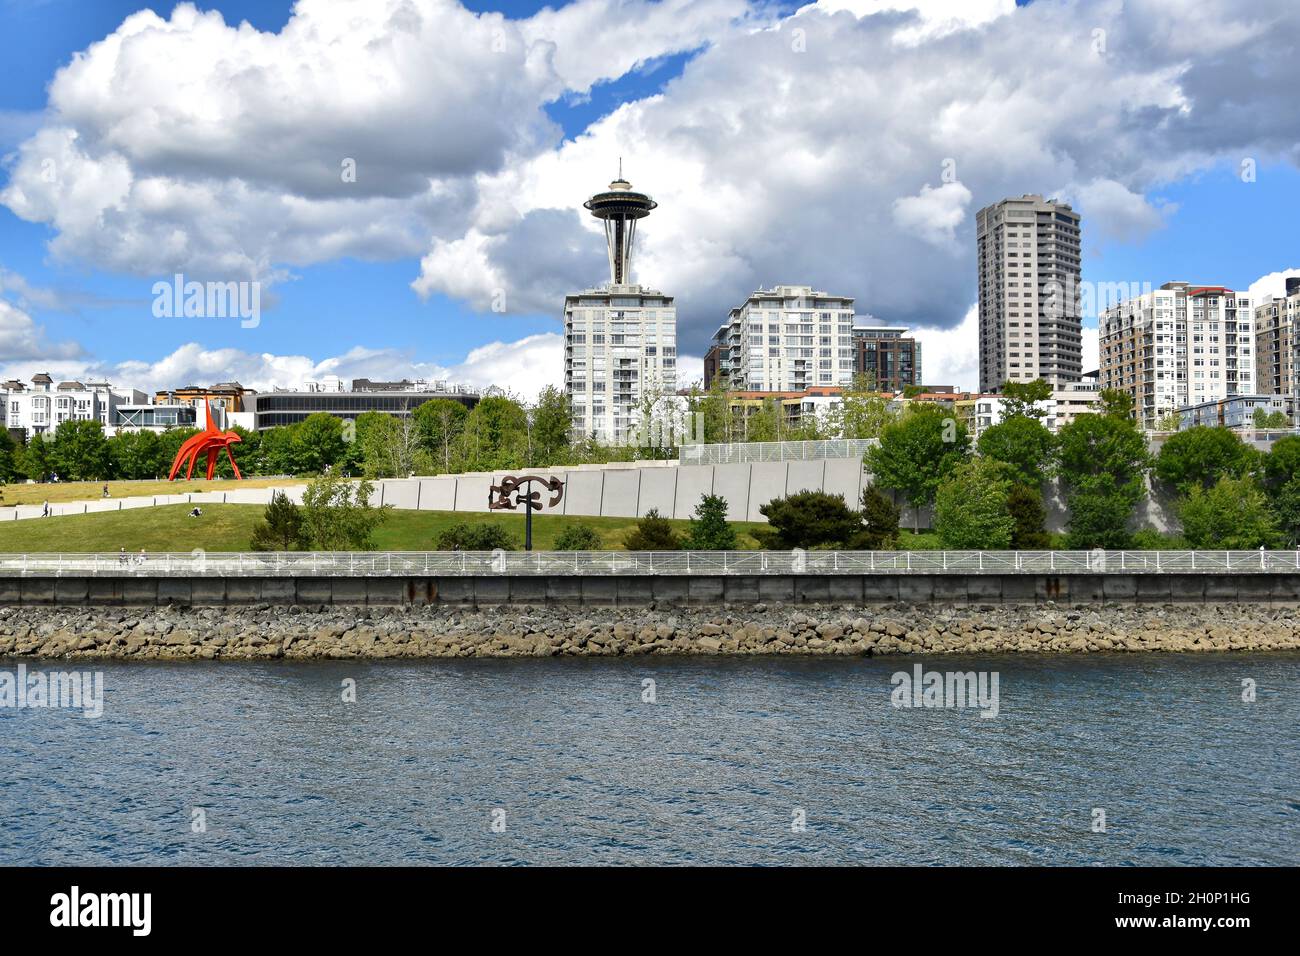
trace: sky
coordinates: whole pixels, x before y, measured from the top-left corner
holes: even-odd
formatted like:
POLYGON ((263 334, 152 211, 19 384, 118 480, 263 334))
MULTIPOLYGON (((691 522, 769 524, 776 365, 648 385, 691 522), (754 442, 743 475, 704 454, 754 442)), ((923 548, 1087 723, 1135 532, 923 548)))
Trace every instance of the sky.
MULTIPOLYGON (((199 4, 116 0, 0 0, 0 378, 96 379, 148 390, 236 379, 259 390, 338 377, 442 379, 529 396, 562 380, 561 308, 564 294, 608 281, 603 236, 580 204, 618 171, 660 203, 639 230, 633 278, 677 297, 680 386, 698 377, 711 333, 755 288, 797 283, 856 298, 858 313, 915 330, 924 343, 926 383, 976 386, 975 211, 1002 198, 1034 192, 1071 202, 1083 217, 1084 283, 1191 281, 1275 293, 1300 264, 1293 223, 1300 198, 1299 9, 1293 0, 1032 0, 822 0, 807 5, 739 0, 579 0, 564 4, 438 0, 213 0, 199 4), (202 283, 245 283, 259 294, 257 319, 159 314, 157 287, 178 275, 202 283)), ((1085 364, 1096 355, 1095 315, 1085 318, 1085 364)))

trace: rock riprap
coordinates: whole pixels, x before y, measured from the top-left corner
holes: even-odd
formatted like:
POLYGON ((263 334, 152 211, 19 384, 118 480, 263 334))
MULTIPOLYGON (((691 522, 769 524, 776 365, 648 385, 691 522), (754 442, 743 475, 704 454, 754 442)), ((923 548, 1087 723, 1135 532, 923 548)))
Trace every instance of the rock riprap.
POLYGON ((106 659, 399 658, 730 654, 861 655, 976 653, 1201 652, 1300 650, 1300 608, 1272 608, 1248 605, 930 606, 760 606, 599 608, 562 606, 457 608, 444 606, 355 608, 342 606, 97 608, 0 607, 0 657, 106 659))

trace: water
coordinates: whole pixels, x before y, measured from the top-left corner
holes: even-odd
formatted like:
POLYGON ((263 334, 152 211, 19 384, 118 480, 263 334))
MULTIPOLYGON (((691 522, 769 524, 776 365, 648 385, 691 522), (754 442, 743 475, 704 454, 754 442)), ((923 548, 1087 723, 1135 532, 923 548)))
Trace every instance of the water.
POLYGON ((912 659, 577 659, 392 662, 104 664, 105 714, 93 721, 68 711, 0 709, 0 864, 556 864, 560 863, 1169 864, 1295 864, 1300 857, 1300 655, 930 658, 927 667, 999 671, 1001 715, 983 720, 975 710, 893 709, 889 675, 912 666, 912 659), (1258 700, 1242 703, 1241 679, 1257 681, 1258 700), (1108 833, 1092 833, 1093 808, 1105 809, 1108 833), (357 703, 341 701, 341 682, 357 681, 357 703), (204 808, 207 831, 191 832, 193 808, 204 808), (655 680, 656 704, 642 703, 644 678, 655 680), (806 832, 790 829, 798 808, 806 815, 806 832), (504 810, 505 832, 491 830, 497 808, 504 810))

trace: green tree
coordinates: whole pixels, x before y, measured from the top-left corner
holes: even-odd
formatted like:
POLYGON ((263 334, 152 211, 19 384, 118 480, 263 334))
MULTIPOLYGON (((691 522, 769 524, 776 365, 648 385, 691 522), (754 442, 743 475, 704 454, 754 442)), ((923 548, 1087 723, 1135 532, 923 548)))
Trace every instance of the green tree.
POLYGON ((297 505, 292 502, 283 491, 275 491, 266 509, 262 520, 253 526, 250 545, 252 550, 286 552, 293 550, 302 543, 304 528, 303 516, 297 505))
POLYGON ((62 480, 83 481, 99 481, 111 476, 111 464, 107 439, 100 422, 89 420, 67 420, 57 426, 50 449, 50 463, 62 480))
POLYGON ((849 507, 842 496, 819 491, 801 491, 783 498, 773 499, 758 509, 768 520, 769 528, 755 533, 763 547, 777 550, 808 549, 819 547, 848 547, 862 529, 861 515, 849 507))
POLYGON ((466 469, 473 471, 485 471, 523 467, 527 457, 528 429, 527 412, 517 401, 505 396, 493 395, 482 398, 467 417, 462 439, 466 469))
POLYGON ((1000 390, 1003 397, 1003 410, 1004 418, 1019 417, 1039 421, 1046 416, 1046 411, 1036 406, 1040 403, 1050 401, 1053 394, 1052 384, 1042 379, 1036 379, 1029 382, 1006 381, 1000 390))
POLYGON ((977 441, 977 449, 982 456, 1001 462, 1008 467, 1008 476, 1017 484, 1038 487, 1051 477, 1057 445, 1056 437, 1036 418, 1016 415, 984 430, 977 441))
POLYGON ((737 546, 737 537, 734 529, 727 521, 728 504, 722 496, 706 494, 701 499, 689 524, 683 547, 689 550, 716 551, 728 551, 735 550, 737 546))
POLYGON ((1262 466, 1263 474, 1271 488, 1278 489, 1300 474, 1300 435, 1289 435, 1278 439, 1273 444, 1268 454, 1263 457, 1262 466))
POLYGON ((602 542, 599 534, 588 525, 574 523, 566 525, 553 544, 553 550, 560 551, 597 551, 602 549, 602 542))
POLYGON ((1178 513, 1183 525, 1183 536, 1193 549, 1251 550, 1260 547, 1272 548, 1279 547, 1284 537, 1268 499, 1251 478, 1223 477, 1210 489, 1194 484, 1178 505, 1178 513))
POLYGON ((165 476, 171 462, 165 459, 165 447, 161 436, 157 433, 147 430, 135 431, 122 431, 107 440, 112 472, 116 477, 133 480, 144 480, 165 476))
POLYGON ((875 485, 898 492, 914 509, 914 528, 919 528, 919 509, 934 499, 939 486, 967 456, 969 443, 965 427, 940 408, 930 405, 913 405, 910 411, 900 419, 885 426, 882 431, 880 444, 870 449, 865 457, 875 485))
POLYGON ((885 426, 897 416, 890 410, 889 403, 877 392, 871 375, 859 374, 854 376, 852 385, 842 391, 840 404, 831 412, 829 426, 834 436, 845 439, 879 439, 885 426))
POLYGON ((1300 475, 1290 479, 1274 493, 1274 509, 1279 528, 1291 546, 1300 547, 1300 475))
POLYGON ((851 547, 857 550, 889 550, 897 547, 899 536, 899 524, 901 509, 892 502, 890 498, 875 486, 868 486, 862 491, 861 530, 850 542, 851 547))
POLYGON ((1014 550, 1045 550, 1050 547, 1051 539, 1045 528, 1047 513, 1040 486, 1029 486, 1022 484, 1012 484, 1008 492, 1007 507, 1013 521, 1013 527, 1010 545, 1014 550))
POLYGON ((688 398, 687 405, 693 421, 697 415, 702 423, 703 439, 704 443, 728 443, 740 440, 738 436, 738 427, 731 407, 727 380, 721 376, 715 376, 706 392, 693 391, 688 398))
POLYGON ((1264 407, 1258 407, 1253 414, 1253 426, 1257 429, 1278 429, 1290 427, 1290 420, 1284 411, 1269 412, 1264 407))
POLYGON ((1071 491, 1067 498, 1069 516, 1065 547, 1074 550, 1089 550, 1094 548, 1121 549, 1129 547, 1132 541, 1128 525, 1140 495, 1135 496, 1132 485, 1121 485, 1108 478, 1102 477, 1089 480, 1086 484, 1071 491))
POLYGON ((339 462, 345 455, 344 427, 342 420, 330 414, 322 412, 311 414, 292 427, 291 450, 294 474, 324 474, 327 468, 339 462))
POLYGON ((1181 417, 1178 412, 1171 411, 1158 418, 1155 425, 1155 431, 1172 433, 1180 431, 1181 426, 1181 417))
POLYGON ((469 412, 465 405, 452 399, 433 399, 416 407, 413 414, 423 446, 429 452, 441 473, 449 473, 464 470, 460 459, 461 451, 459 446, 469 412))
POLYGON ((1154 469, 1156 476, 1184 495, 1195 485, 1205 489, 1213 487, 1224 477, 1239 478, 1249 473, 1257 463, 1258 455, 1233 432, 1225 427, 1196 426, 1170 436, 1161 447, 1154 469))
POLYGON ((20 456, 20 449, 7 429, 0 425, 0 483, 6 483, 14 481, 19 475, 20 456))
POLYGON ((987 458, 977 458, 958 466, 940 486, 935 499, 935 530, 947 548, 955 550, 1003 550, 1010 545, 1015 524, 1008 507, 1009 482, 1004 465, 987 458))
POLYGON ((496 523, 478 522, 474 523, 458 522, 445 529, 437 539, 436 549, 442 551, 465 551, 486 552, 496 550, 513 551, 519 549, 519 540, 504 527, 496 523))
POLYGON ((1117 413, 1080 415, 1061 429, 1058 439, 1059 472, 1065 484, 1067 506, 1070 513, 1066 546, 1073 549, 1122 548, 1129 544, 1128 523, 1135 507, 1145 495, 1145 476, 1150 460, 1144 437, 1133 422, 1122 414, 1126 393, 1112 392, 1117 413))
POLYGON ((40 482, 46 480, 53 470, 50 453, 51 443, 49 433, 38 433, 31 438, 21 452, 16 461, 17 468, 22 476, 32 481, 40 482))
POLYGON ((679 550, 682 544, 673 531, 669 520, 661 516, 657 509, 650 509, 639 521, 637 525, 625 538, 625 548, 629 551, 666 551, 679 550))
POLYGON ((307 548, 320 551, 351 550, 368 550, 373 548, 373 533, 386 518, 391 506, 375 507, 370 504, 374 486, 368 481, 354 483, 337 474, 329 474, 310 480, 304 492, 302 508, 302 538, 307 548))
POLYGON ((1099 399, 1102 415, 1129 420, 1134 419, 1134 401, 1132 395, 1126 391, 1115 389, 1102 389, 1099 394, 1099 399))
POLYGON ((543 466, 567 463, 572 425, 572 412, 569 397, 561 390, 553 386, 546 386, 540 393, 536 402, 529 411, 531 442, 529 466, 543 466))

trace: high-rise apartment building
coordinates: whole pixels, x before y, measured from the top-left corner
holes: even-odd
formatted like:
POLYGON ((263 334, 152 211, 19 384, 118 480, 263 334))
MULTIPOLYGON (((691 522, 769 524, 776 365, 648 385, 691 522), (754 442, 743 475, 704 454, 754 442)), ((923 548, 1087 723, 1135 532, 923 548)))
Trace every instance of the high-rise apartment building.
POLYGON ((676 390, 676 312, 673 297, 630 281, 634 233, 637 221, 649 215, 657 204, 646 194, 635 192, 621 175, 606 190, 591 197, 584 206, 605 225, 610 271, 610 285, 567 295, 564 306, 565 342, 564 390, 571 402, 573 434, 614 443, 622 442, 640 424, 641 410, 676 390))
POLYGON ((1154 430, 1162 418, 1187 406, 1255 392, 1254 317, 1248 296, 1220 286, 1192 285, 1186 282, 1169 282, 1152 292, 1130 298, 1103 312, 1099 319, 1101 388, 1124 390, 1133 397, 1136 417, 1143 428, 1154 430))
POLYGON ((1041 377, 1056 385, 1077 380, 1082 372, 1080 293, 1080 217, 1069 205, 1032 194, 987 206, 976 215, 979 283, 980 392, 997 392, 1006 381, 1028 381, 1041 377))
POLYGON ((1300 319, 1300 276, 1286 279, 1286 292, 1284 296, 1268 296, 1255 305, 1255 317, 1256 389, 1259 394, 1293 396, 1300 385, 1294 374, 1297 347, 1300 343, 1296 336, 1297 323, 1300 319))
POLYGON ((878 390, 898 392, 909 386, 922 385, 921 356, 921 345, 915 338, 907 336, 907 329, 875 326, 858 326, 853 329, 855 373, 867 376, 878 390))
POLYGON ((784 285, 754 292, 744 304, 732 310, 714 336, 718 375, 726 376, 732 388, 744 391, 781 391, 800 392, 815 386, 850 386, 855 373, 853 330, 854 298, 829 295, 804 285, 784 285))

